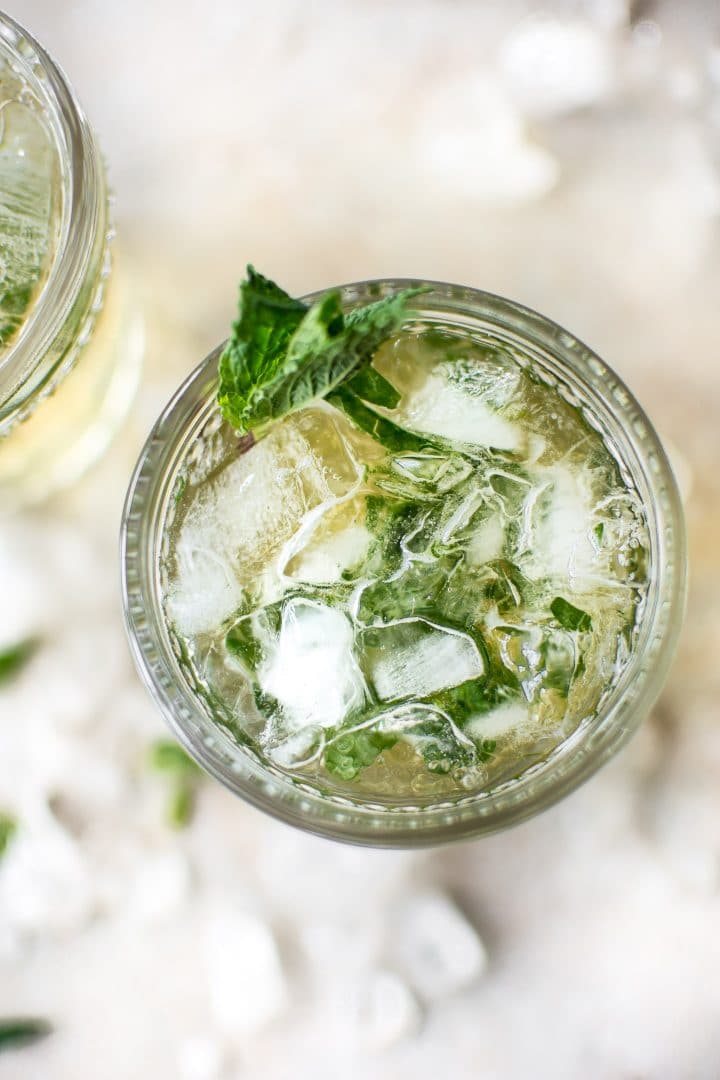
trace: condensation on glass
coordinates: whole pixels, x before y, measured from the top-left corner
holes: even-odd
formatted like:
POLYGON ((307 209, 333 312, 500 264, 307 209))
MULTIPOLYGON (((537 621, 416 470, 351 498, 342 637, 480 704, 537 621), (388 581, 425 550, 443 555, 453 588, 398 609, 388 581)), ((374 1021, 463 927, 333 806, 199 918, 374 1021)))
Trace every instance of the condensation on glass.
POLYGON ((142 351, 142 326, 128 298, 126 285, 114 266, 108 192, 104 168, 94 135, 62 72, 27 32, 5 15, 0 15, 0 508, 36 501, 75 480, 103 451, 125 415, 137 385, 142 351))

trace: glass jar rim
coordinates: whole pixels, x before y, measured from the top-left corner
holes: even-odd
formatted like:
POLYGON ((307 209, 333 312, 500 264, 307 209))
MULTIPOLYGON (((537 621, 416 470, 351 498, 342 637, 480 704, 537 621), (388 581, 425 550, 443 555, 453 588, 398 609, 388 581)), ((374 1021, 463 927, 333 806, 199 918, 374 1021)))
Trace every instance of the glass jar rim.
MULTIPOLYGON (((659 693, 676 647, 684 607, 686 584, 686 549, 682 506, 670 464, 654 428, 633 395, 607 364, 575 337, 536 311, 493 294, 462 286, 411 279, 384 279, 340 286, 341 299, 346 309, 413 286, 426 286, 431 290, 414 299, 410 325, 416 315, 437 325, 480 326, 510 334, 557 371, 558 381, 582 389, 595 417, 600 415, 639 491, 647 515, 653 572, 635 647, 602 709, 585 727, 583 723, 547 757, 512 780, 485 791, 413 805, 392 805, 325 793, 262 762, 249 749, 213 736, 208 720, 180 669, 163 616, 159 572, 161 532, 179 469, 189 446, 216 406, 217 364, 223 345, 213 350, 180 386, 156 422, 141 453, 128 489, 121 527, 121 565, 123 608, 130 645, 139 672, 178 740, 206 770, 247 801, 286 822, 327 837, 361 844, 389 847, 423 846, 489 833, 526 819, 552 804, 590 777, 631 735, 659 693)), ((302 298, 309 304, 323 295, 324 290, 302 298)))
POLYGON ((61 333, 68 313, 97 257, 98 244, 104 244, 107 227, 106 195, 102 165, 89 122, 63 70, 32 35, 12 17, 0 11, 0 46, 12 54, 13 62, 46 108, 51 130, 60 158, 62 192, 61 225, 47 280, 31 308, 26 321, 0 358, 0 409, 12 402, 20 395, 24 401, 45 384, 53 369, 38 371, 43 359, 50 355, 52 345, 61 333))

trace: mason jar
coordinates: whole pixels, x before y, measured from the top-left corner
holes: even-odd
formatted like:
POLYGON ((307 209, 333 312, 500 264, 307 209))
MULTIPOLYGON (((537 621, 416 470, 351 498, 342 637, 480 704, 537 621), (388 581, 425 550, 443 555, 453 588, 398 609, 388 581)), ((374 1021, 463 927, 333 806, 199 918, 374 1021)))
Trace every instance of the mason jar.
MULTIPOLYGON (((320 787, 275 766, 249 745, 241 745, 214 721, 201 687, 194 683, 182 661, 182 643, 177 640, 163 612, 163 562, 167 528, 186 471, 207 459, 211 469, 223 422, 216 402, 218 362, 223 346, 216 348, 184 382, 153 427, 131 480, 122 522, 122 588, 127 629, 137 669, 176 737, 197 762, 239 796, 286 822, 325 836, 356 843, 383 846, 426 845, 485 834, 529 818, 572 791, 618 751, 635 730, 660 692, 678 637, 684 605, 686 573, 685 537, 680 499, 665 452, 647 416, 620 378, 584 344, 548 319, 516 303, 480 291, 448 284, 397 280, 349 284, 340 290, 345 311, 412 286, 427 285, 430 291, 414 298, 407 326, 448 328, 477 340, 502 342, 599 428, 640 499, 646 519, 649 563, 647 593, 631 653, 615 684, 602 696, 600 706, 542 760, 492 788, 450 797, 365 798, 320 787)), ((304 298, 311 304, 318 294, 304 298)))
POLYGON ((126 413, 137 385, 142 353, 142 325, 130 302, 127 284, 113 267, 113 238, 106 176, 98 145, 84 113, 62 71, 35 40, 10 17, 0 13, 0 508, 32 502, 75 480, 105 448, 126 413))

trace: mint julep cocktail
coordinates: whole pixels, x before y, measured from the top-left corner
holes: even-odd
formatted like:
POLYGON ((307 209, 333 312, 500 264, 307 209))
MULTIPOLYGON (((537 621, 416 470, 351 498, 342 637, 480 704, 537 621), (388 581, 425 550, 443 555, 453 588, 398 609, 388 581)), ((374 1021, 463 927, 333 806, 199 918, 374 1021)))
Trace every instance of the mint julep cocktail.
POLYGON ((335 290, 301 303, 251 269, 241 286, 239 316, 220 358, 212 395, 196 392, 191 435, 167 436, 184 394, 171 405, 155 442, 174 442, 172 466, 164 465, 164 505, 155 509, 156 621, 198 728, 185 744, 229 783, 247 766, 270 785, 268 798, 247 791, 252 801, 293 803, 292 818, 322 815, 318 800, 335 805, 353 821, 369 807, 374 833, 442 806, 448 828, 456 811, 464 821, 499 797, 523 817, 517 792, 543 775, 599 727, 637 652, 651 588, 652 532, 644 493, 591 398, 543 364, 539 351, 488 318, 471 322, 433 307, 432 288, 367 286, 362 304, 335 290), (204 757, 221 755, 220 769, 204 757))

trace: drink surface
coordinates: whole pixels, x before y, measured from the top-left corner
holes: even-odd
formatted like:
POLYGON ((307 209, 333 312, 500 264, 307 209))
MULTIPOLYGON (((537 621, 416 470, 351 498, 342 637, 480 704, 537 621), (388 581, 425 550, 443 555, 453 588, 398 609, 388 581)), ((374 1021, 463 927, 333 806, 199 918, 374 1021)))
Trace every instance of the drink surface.
POLYGON ((61 214, 62 187, 59 152, 41 104, 19 72, 0 51, 0 358, 20 331, 47 279, 55 250, 61 214))
POLYGON ((390 802, 481 791, 521 774, 596 714, 630 656, 646 590, 647 534, 640 499, 598 428, 560 391, 501 342, 439 327, 399 333, 379 349, 371 366, 340 389, 274 425, 263 440, 243 451, 228 424, 213 423, 181 467, 165 531, 161 571, 166 619, 189 680, 220 726, 270 764, 327 791, 390 802))

